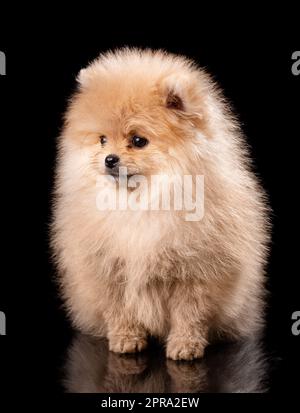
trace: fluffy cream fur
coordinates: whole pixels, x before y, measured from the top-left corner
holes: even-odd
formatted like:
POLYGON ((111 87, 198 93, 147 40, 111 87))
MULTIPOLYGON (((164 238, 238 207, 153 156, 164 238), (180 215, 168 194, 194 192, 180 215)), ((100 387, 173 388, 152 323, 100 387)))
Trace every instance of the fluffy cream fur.
POLYGON ((167 356, 173 359, 190 359, 202 356, 206 345, 215 336, 239 337, 253 334, 262 324, 264 285, 263 267, 265 263, 268 239, 267 210, 263 192, 249 166, 247 147, 238 126, 220 92, 207 74, 187 59, 162 52, 124 49, 102 55, 78 75, 79 88, 72 99, 66 114, 64 131, 59 139, 59 152, 57 169, 52 244, 59 270, 63 295, 74 324, 82 330, 98 335, 107 334, 111 350, 118 352, 138 352, 147 346, 147 335, 159 336, 166 344, 167 356), (205 213, 203 220, 187 222, 179 211, 99 211, 96 207, 97 177, 105 172, 104 159, 110 153, 118 154, 122 165, 126 166, 130 174, 178 174, 205 175, 205 213), (147 137, 150 143, 145 148, 134 148, 129 144, 133 134, 147 137), (101 145, 99 139, 104 134, 108 143, 101 145))

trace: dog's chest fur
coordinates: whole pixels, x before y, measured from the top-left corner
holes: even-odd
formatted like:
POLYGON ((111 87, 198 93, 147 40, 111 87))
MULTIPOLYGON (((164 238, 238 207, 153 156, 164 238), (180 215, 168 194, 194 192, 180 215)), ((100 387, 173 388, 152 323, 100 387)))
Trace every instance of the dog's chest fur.
POLYGON ((167 223, 152 215, 132 212, 123 214, 109 214, 106 220, 106 225, 111 219, 112 223, 111 231, 103 245, 103 249, 98 258, 98 267, 97 271, 99 279, 109 284, 112 291, 122 297, 124 308, 127 312, 135 314, 135 317, 151 331, 161 335, 167 327, 166 323, 168 311, 168 301, 171 293, 172 275, 175 271, 174 262, 170 253, 170 240, 174 242, 175 234, 167 233, 167 223))

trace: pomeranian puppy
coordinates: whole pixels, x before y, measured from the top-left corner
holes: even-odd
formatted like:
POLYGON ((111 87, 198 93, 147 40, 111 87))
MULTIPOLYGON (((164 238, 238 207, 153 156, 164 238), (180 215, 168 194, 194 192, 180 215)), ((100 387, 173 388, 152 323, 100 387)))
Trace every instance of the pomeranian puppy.
POLYGON ((251 169, 247 147, 237 122, 218 88, 207 74, 186 58, 161 51, 124 49, 102 55, 78 74, 78 89, 71 100, 65 118, 65 126, 59 140, 52 234, 52 245, 59 272, 59 280, 68 311, 75 326, 88 333, 107 336, 110 350, 119 353, 142 351, 147 345, 147 336, 156 336, 165 343, 167 358, 188 360, 202 357, 207 344, 217 337, 235 338, 254 334, 263 325, 264 273, 268 242, 268 209, 264 193, 251 169), (180 209, 120 208, 99 208, 96 202, 110 192, 119 192, 121 166, 126 169, 128 193, 133 191, 130 181, 140 174, 149 183, 151 176, 191 176, 193 188, 196 176, 204 176, 204 212, 201 219, 188 220, 180 209), (106 187, 97 185, 100 175, 107 179, 106 187))

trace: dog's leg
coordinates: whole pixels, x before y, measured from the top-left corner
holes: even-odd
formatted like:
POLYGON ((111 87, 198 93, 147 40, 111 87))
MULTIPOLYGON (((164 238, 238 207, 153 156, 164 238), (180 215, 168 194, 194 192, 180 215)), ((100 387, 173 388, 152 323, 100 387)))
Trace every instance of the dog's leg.
POLYGON ((196 288, 183 284, 175 288, 169 303, 170 309, 170 331, 167 340, 167 348, 166 346, 167 357, 176 360, 190 360, 202 357, 207 343, 208 328, 207 321, 207 309, 204 304, 201 292, 196 288))
POLYGON ((109 320, 108 327, 108 331, 109 349, 114 352, 121 353, 130 353, 139 352, 147 347, 147 334, 144 328, 132 319, 128 319, 125 315, 120 313, 112 319, 109 320))

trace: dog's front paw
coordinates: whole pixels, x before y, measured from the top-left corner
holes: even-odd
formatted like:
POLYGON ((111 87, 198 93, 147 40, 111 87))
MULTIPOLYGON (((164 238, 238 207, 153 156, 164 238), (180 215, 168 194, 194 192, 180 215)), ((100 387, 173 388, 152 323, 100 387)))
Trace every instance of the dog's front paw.
POLYGON ((133 336, 126 335, 124 336, 118 335, 109 338, 109 350, 118 353, 132 353, 139 352, 146 348, 147 346, 147 340, 145 337, 133 336))
POLYGON ((191 360, 203 357, 206 344, 205 340, 195 338, 179 336, 173 336, 168 339, 166 351, 167 357, 174 360, 191 360))

